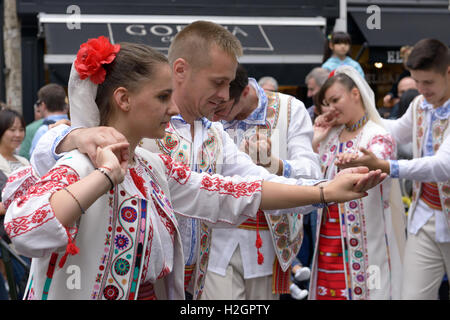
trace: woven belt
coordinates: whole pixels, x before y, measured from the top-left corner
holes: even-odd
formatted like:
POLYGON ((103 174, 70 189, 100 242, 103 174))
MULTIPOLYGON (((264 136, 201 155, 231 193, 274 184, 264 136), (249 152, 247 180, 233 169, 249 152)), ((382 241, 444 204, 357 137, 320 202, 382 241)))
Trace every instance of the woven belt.
POLYGON ((259 228, 259 230, 269 230, 269 227, 266 219, 264 214, 260 209, 257 214, 256 218, 250 218, 248 219, 238 226, 238 228, 249 230, 257 230, 257 225, 259 228))
POLYGON ((186 291, 189 284, 192 278, 192 276, 195 270, 196 264, 192 264, 194 265, 185 265, 185 270, 184 275, 185 273, 184 282, 184 287, 185 291, 186 291))
POLYGON ((420 198, 431 208, 437 210, 442 210, 442 208, 440 200, 439 191, 436 183, 422 183, 422 191, 421 196, 420 198))

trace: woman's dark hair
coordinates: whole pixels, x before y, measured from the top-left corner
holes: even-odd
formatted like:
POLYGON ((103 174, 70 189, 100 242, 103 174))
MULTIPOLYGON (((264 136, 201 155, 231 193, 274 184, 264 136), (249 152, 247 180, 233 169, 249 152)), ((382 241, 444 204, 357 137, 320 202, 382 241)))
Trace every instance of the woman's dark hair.
POLYGON ((352 78, 351 78, 347 75, 342 73, 338 73, 327 79, 323 85, 320 90, 316 95, 316 100, 314 100, 318 103, 317 105, 325 104, 324 103, 326 91, 335 83, 338 82, 344 86, 349 91, 356 87, 357 87, 355 83, 352 78))
POLYGON ((327 61, 332 55, 333 53, 331 49, 330 48, 330 43, 334 45, 334 44, 345 43, 350 45, 351 47, 351 38, 349 34, 345 32, 336 31, 338 32, 334 32, 328 36, 325 42, 324 47, 323 63, 327 61))
POLYGON ((19 119, 23 128, 25 129, 26 125, 24 119, 22 115, 16 111, 11 109, 4 109, 0 111, 0 139, 2 138, 6 130, 7 130, 12 127, 16 118, 20 118, 19 119))
POLYGON ((441 74, 445 74, 449 65, 450 67, 450 52, 447 46, 438 40, 434 39, 423 39, 414 45, 412 50, 407 59, 406 67, 411 70, 422 70, 426 71, 431 70, 435 71, 441 74))
POLYGON ((323 102, 323 100, 319 100, 319 92, 314 95, 313 94, 312 101, 313 99, 313 104, 317 112, 315 112, 319 115, 321 115, 323 112, 322 108, 323 102))
POLYGON ((144 44, 124 43, 120 43, 121 47, 114 60, 111 64, 104 65, 106 72, 105 81, 98 86, 97 92, 96 101, 100 114, 100 125, 105 125, 109 118, 111 113, 111 97, 115 89, 122 86, 132 92, 138 90, 143 83, 151 78, 154 73, 157 66, 162 63, 168 64, 168 60, 163 54, 152 48, 144 44))

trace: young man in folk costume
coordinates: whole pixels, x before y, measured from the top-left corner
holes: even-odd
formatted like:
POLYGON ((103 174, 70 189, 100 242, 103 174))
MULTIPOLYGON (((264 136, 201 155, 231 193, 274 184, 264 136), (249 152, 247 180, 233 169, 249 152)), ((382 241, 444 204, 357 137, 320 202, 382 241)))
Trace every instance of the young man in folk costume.
POLYGON ((435 39, 423 39, 415 45, 408 58, 407 65, 421 95, 415 98, 406 112, 399 120, 383 120, 383 123, 399 144, 413 143, 413 160, 382 161, 366 150, 362 150, 365 154, 357 159, 350 157, 342 161, 342 167, 357 165, 367 165, 373 168, 380 168, 394 178, 413 180, 413 199, 408 215, 408 237, 405 251, 402 294, 402 299, 436 299, 444 274, 450 275, 450 212, 450 128, 449 124, 450 108, 450 54, 447 45, 435 39))
MULTIPOLYGON (((264 91, 253 78, 249 78, 243 66, 239 65, 234 79, 230 86, 230 100, 224 103, 215 114, 214 120, 221 120, 225 130, 241 149, 246 151, 258 165, 264 166, 272 173, 289 178, 299 178, 320 179, 321 175, 318 157, 312 150, 311 142, 313 134, 311 120, 302 102, 291 96, 276 92, 264 91)), ((261 212, 256 219, 249 219, 238 227, 230 229, 215 229, 212 239, 210 258, 204 291, 202 299, 223 300, 245 299, 250 300, 265 299, 278 299, 280 294, 289 293, 291 264, 300 249, 302 238, 302 215, 293 213, 275 217, 261 212), (255 239, 261 242, 255 247, 255 239)))
MULTIPOLYGON (((373 299, 399 299, 402 276, 402 256, 405 239, 405 214, 401 201, 398 180, 389 180, 369 191, 368 197, 351 201, 344 204, 333 204, 319 212, 317 238, 310 285, 310 299, 329 300, 339 299, 348 300, 373 299)), ((313 148, 317 149, 321 158, 324 177, 329 179, 334 177, 340 170, 335 163, 343 153, 357 153, 360 147, 370 149, 379 159, 394 159, 396 153, 395 142, 382 125, 381 119, 376 109, 374 94, 367 83, 353 67, 343 66, 335 70, 321 88, 318 101, 322 101, 330 107, 336 126, 321 126, 317 119, 314 126, 313 148)))
MULTIPOLYGON (((140 146, 154 152, 161 152, 187 165, 195 172, 220 173, 225 176, 239 175, 243 176, 252 175, 268 180, 292 184, 314 184, 318 181, 288 179, 269 174, 267 170, 254 164, 246 153, 240 152, 220 124, 211 122, 218 105, 229 99, 229 84, 234 79, 237 66, 237 57, 243 52, 240 43, 230 32, 216 24, 204 21, 198 21, 189 25, 177 34, 171 45, 168 58, 171 65, 174 91, 173 96, 174 101, 180 111, 180 115, 172 117, 167 126, 165 138, 158 140, 144 139, 140 146)), ((31 161, 37 168, 39 174, 45 173, 57 156, 55 152, 67 151, 77 148, 95 161, 96 147, 124 141, 123 135, 110 128, 88 128, 73 130, 59 126, 43 138, 39 154, 37 150, 31 161), (54 153, 47 152, 50 148, 54 153)), ((193 295, 193 299, 198 299, 202 294, 209 255, 211 229, 205 224, 193 219, 183 217, 182 212, 177 217, 182 239, 186 268, 186 287, 193 295)), ((97 125, 98 114, 86 114, 85 110, 71 109, 72 127, 93 127, 97 125)), ((304 211, 312 210, 312 206, 298 209, 304 211)))

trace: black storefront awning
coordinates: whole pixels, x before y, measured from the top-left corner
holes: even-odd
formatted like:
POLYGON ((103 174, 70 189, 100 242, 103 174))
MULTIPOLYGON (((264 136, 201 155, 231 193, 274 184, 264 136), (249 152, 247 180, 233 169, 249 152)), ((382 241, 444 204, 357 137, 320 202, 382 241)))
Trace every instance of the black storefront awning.
POLYGON ((122 41, 145 43, 167 54, 171 40, 181 29, 192 21, 201 20, 209 20, 221 24, 229 30, 241 41, 244 51, 244 56, 240 59, 240 63, 259 64, 278 64, 282 63, 301 64, 317 64, 321 62, 325 37, 324 33, 326 18, 290 18, 256 17, 182 16, 156 16, 82 15, 78 20, 72 19, 68 15, 46 14, 40 13, 39 18, 41 33, 46 39, 46 53, 44 57, 44 62, 49 65, 71 64, 80 45, 88 39, 102 35, 108 36, 112 42, 124 42, 122 41))
POLYGON ((405 45, 413 45, 420 40, 424 38, 434 38, 439 40, 450 46, 450 11, 442 9, 432 9, 426 10, 422 9, 402 8, 387 8, 381 7, 379 14, 379 29, 372 29, 371 21, 367 23, 369 18, 374 12, 367 13, 365 8, 349 8, 350 15, 357 25, 368 43, 370 47, 399 47, 405 45))

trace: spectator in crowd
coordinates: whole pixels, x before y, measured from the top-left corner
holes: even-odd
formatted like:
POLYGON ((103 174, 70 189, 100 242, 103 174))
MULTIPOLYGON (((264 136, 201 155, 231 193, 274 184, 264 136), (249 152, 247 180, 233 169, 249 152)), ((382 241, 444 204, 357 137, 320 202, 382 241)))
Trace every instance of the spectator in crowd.
POLYGON ((41 88, 38 92, 38 100, 36 104, 39 104, 40 106, 41 113, 44 119, 41 125, 37 130, 33 138, 31 145, 29 154, 31 155, 36 145, 39 140, 48 130, 48 126, 58 121, 63 119, 68 120, 67 109, 67 98, 66 93, 63 87, 57 84, 47 84, 41 88))
POLYGON ((268 76, 266 76, 259 79, 258 84, 261 87, 265 90, 276 92, 278 91, 278 83, 276 79, 272 77, 268 76))
POLYGON ((409 104, 412 100, 411 97, 414 97, 418 95, 417 87, 416 83, 414 79, 410 77, 404 77, 399 81, 398 86, 398 96, 397 101, 394 106, 391 110, 389 117, 389 119, 396 119, 402 116, 406 110, 409 105, 405 105, 405 102, 409 101, 409 104), (404 94, 407 90, 411 90, 408 95, 404 98, 401 107, 400 102, 404 94))
MULTIPOLYGON (((0 194, 6 182, 6 179, 10 176, 12 172, 21 167, 29 165, 29 163, 27 159, 15 154, 15 152, 22 142, 25 134, 25 123, 23 118, 17 111, 6 108, 0 111, 0 194)), ((16 282, 18 285, 26 279, 25 269, 14 259, 12 261, 14 274, 16 282)), ((0 299, 9 299, 3 282, 6 278, 5 268, 1 259, 0 260, 0 278, 3 277, 4 279, 0 279, 0 299)), ((3 224, 5 211, 2 202, 0 202, 0 237, 7 242, 10 242, 4 230, 3 224)), ((28 263, 30 261, 26 259, 28 263)))
POLYGON ((349 34, 345 32, 336 31, 331 34, 327 39, 323 60, 322 68, 329 70, 330 72, 343 65, 348 65, 354 68, 364 77, 364 72, 359 63, 351 58, 349 54, 351 46, 351 38, 349 34))
POLYGON ((313 105, 307 108, 307 109, 312 121, 314 121, 315 115, 319 114, 317 109, 315 105, 313 97, 319 92, 322 85, 327 79, 329 75, 329 71, 327 69, 319 67, 315 67, 317 68, 312 69, 305 78, 305 82, 307 87, 307 97, 313 99, 313 105))
POLYGON ((390 108, 394 106, 398 101, 397 99, 399 98, 398 91, 398 85, 401 80, 406 77, 410 77, 411 75, 410 71, 408 70, 406 66, 407 60, 411 51, 414 48, 411 46, 403 46, 400 50, 400 57, 402 58, 403 62, 403 70, 398 79, 392 86, 389 92, 384 96, 383 101, 383 107, 388 108, 390 108))

